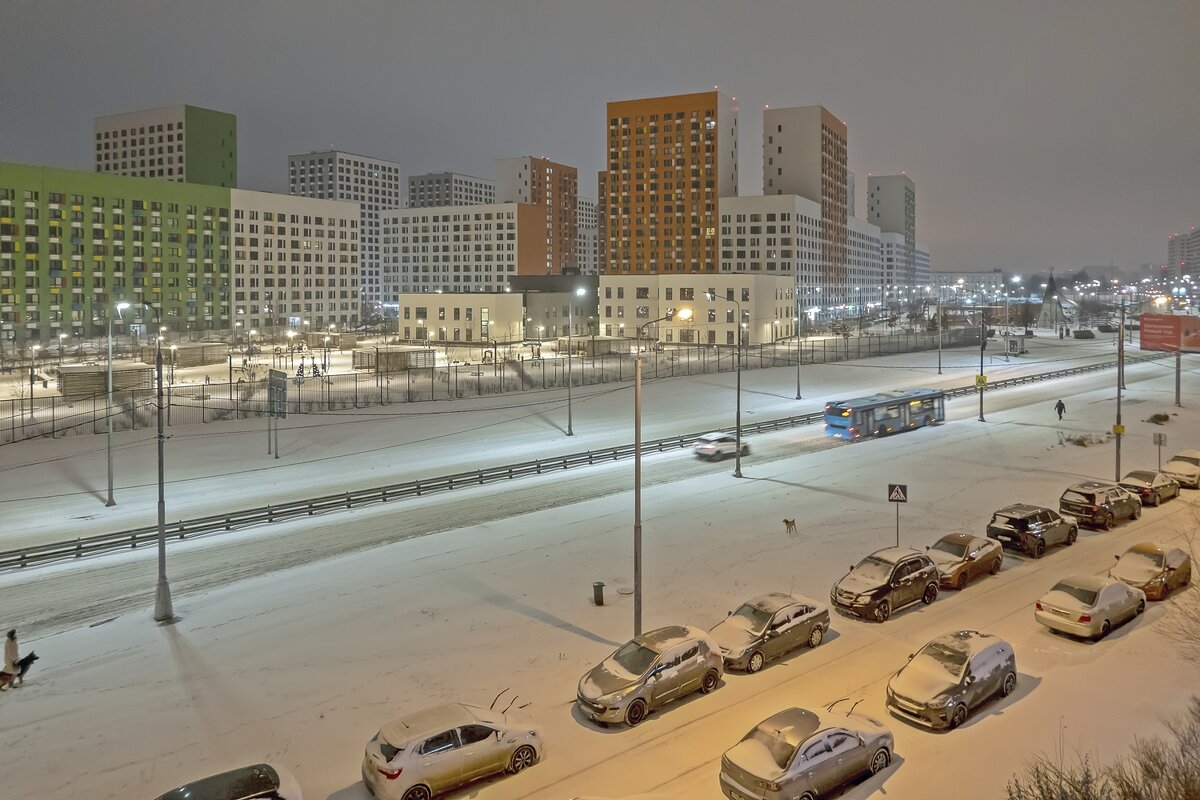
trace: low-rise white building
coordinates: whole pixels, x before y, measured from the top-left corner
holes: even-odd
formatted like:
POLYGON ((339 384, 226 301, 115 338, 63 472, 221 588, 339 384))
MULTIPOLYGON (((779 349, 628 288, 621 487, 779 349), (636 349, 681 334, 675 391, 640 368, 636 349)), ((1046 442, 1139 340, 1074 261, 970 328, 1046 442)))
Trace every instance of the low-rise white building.
POLYGON ((398 336, 407 341, 458 343, 477 343, 495 340, 500 343, 520 342, 524 337, 524 301, 520 292, 430 292, 402 293, 397 296, 398 308, 398 336))

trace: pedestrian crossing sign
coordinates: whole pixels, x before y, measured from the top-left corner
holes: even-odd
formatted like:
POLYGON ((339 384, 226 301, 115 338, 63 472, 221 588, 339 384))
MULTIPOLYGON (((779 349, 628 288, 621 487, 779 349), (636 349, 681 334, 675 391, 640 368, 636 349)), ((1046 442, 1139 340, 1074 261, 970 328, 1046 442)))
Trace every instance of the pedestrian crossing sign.
POLYGON ((898 503, 907 503, 907 485, 903 484, 888 484, 888 501, 898 503))

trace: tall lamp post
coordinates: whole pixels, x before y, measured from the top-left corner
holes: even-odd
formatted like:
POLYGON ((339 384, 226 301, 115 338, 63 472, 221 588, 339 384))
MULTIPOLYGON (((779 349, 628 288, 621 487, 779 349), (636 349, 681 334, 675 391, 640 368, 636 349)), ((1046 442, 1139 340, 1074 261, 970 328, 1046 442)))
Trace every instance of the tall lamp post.
MULTIPOLYGON (((568 427, 565 435, 573 436, 572 411, 572 361, 573 351, 572 344, 573 322, 573 310, 574 298, 568 295, 568 337, 567 380, 568 408, 568 427)), ((583 297, 586 293, 586 288, 579 287, 574 292, 574 296, 583 297)))
MULTIPOLYGON (((111 507, 115 505, 113 487, 114 483, 113 474, 112 440, 113 392, 113 372, 112 368, 113 352, 112 315, 108 314, 107 359, 107 404, 106 411, 107 467, 107 494, 106 507, 111 507)), ((129 302, 121 302, 116 304, 115 309, 118 317, 120 318, 120 312, 130 306, 129 302)))
POLYGON ((986 344, 985 306, 979 305, 980 317, 980 334, 981 338, 980 353, 980 379, 978 388, 979 390, 979 421, 984 422, 984 394, 985 384, 983 383, 984 375, 984 352, 986 344))
MULTIPOLYGON (((156 374, 157 418, 158 493, 157 508, 158 550, 158 573, 155 598, 154 619, 158 622, 166 622, 174 619, 172 600, 166 570, 165 503, 165 452, 163 360, 161 344, 163 336, 158 336, 156 343, 155 370, 156 374)), ((142 305, 154 312, 156 321, 161 331, 161 319, 159 309, 143 301, 142 305)))
POLYGON ((68 335, 64 333, 60 333, 58 336, 58 351, 59 349, 58 359, 59 367, 61 367, 63 362, 64 340, 68 335))
MULTIPOLYGON (((635 417, 634 502, 634 524, 633 535, 634 557, 634 637, 642 633, 642 551, 641 492, 641 384, 642 356, 640 340, 646 329, 652 324, 673 319, 676 314, 675 308, 670 308, 663 317, 650 321, 638 327, 636 340, 634 412, 635 417)), ((683 308, 678 314, 681 320, 688 320, 692 314, 691 309, 683 308)))
POLYGON ((802 399, 801 392, 801 374, 802 352, 801 324, 802 320, 802 312, 800 308, 800 302, 799 293, 797 292, 796 302, 797 306, 796 327, 797 350, 796 399, 798 400, 802 399))
MULTIPOLYGON (((736 346, 735 350, 736 360, 736 431, 735 454, 735 469, 733 476, 739 478, 743 477, 741 470, 741 456, 742 452, 741 435, 741 361, 743 314, 740 302, 734 298, 730 297, 726 300, 736 305, 738 314, 736 328, 736 346)), ((705 293, 706 298, 711 302, 717 299, 716 294, 710 291, 705 293)))

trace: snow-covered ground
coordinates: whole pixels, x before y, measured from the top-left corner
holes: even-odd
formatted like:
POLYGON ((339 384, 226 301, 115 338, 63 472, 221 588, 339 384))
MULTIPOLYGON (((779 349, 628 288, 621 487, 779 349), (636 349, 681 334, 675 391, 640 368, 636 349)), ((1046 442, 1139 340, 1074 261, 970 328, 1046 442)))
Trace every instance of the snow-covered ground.
MULTIPOLYGON (((1160 720, 1200 688, 1195 665, 1182 662, 1156 630, 1166 610, 1159 605, 1100 644, 1082 643, 1046 633, 1032 620, 1032 602, 1063 574, 1106 569, 1115 554, 1139 540, 1173 541, 1196 527, 1196 492, 1108 533, 1083 531, 1079 543, 1035 562, 1010 555, 1002 574, 876 625, 835 616, 833 633, 817 651, 802 651, 754 676, 728 675, 716 693, 669 706, 635 730, 593 728, 572 712, 577 677, 631 634, 631 464, 622 463, 202 539, 172 548, 170 563, 179 622, 157 627, 150 619, 155 565, 151 550, 0 576, 0 609, 27 633, 22 646, 42 656, 26 686, 0 696, 0 772, 4 797, 148 798, 194 777, 261 759, 279 760, 298 774, 308 798, 366 799, 358 774, 363 746, 381 724, 406 711, 451 698, 486 705, 499 690, 510 687, 547 730, 547 760, 519 777, 488 780, 454 796, 494 800, 660 791, 677 798, 718 799, 719 755, 759 720, 790 704, 816 708, 842 697, 865 698, 859 709, 881 718, 896 733, 898 761, 884 774, 848 790, 842 797, 996 797, 1023 757, 1058 745, 1111 756, 1139 734, 1161 732, 1160 720), (992 631, 1015 645, 1020 675, 1016 695, 984 708, 961 730, 939 735, 915 729, 883 712, 883 686, 909 653, 937 634, 962 627, 992 631), (608 606, 590 605, 593 580, 605 580, 608 606)), ((750 594, 789 590, 823 599, 850 562, 894 540, 894 508, 884 500, 887 482, 907 482, 911 501, 901 509, 901 542, 919 547, 954 529, 981 531, 993 509, 1016 500, 1053 505, 1064 487, 1081 476, 1112 478, 1113 448, 1060 446, 1059 432, 1103 433, 1113 423, 1113 370, 989 394, 982 424, 973 397, 952 401, 944 427, 832 448, 815 427, 755 437, 743 480, 731 478, 729 464, 699 464, 683 451, 644 458, 645 608, 647 627, 684 622, 708 627, 750 594), (1068 417, 1058 424, 1050 408, 1062 396, 1068 417), (796 518, 798 533, 786 535, 781 519, 796 518)), ((1168 363, 1128 367, 1122 471, 1156 463, 1150 433, 1166 431, 1173 451, 1200 443, 1200 413, 1172 407, 1174 378, 1168 363), (1164 429, 1141 421, 1157 411, 1179 412, 1164 429)), ((747 408, 765 416, 817 408, 831 393, 933 382, 928 367, 903 369, 901 359, 837 367, 798 403, 789 397, 787 370, 744 374, 747 408)), ((724 375, 655 384, 647 392, 648 437, 729 422, 727 410, 700 388, 730 385, 724 375)), ((577 438, 554 452, 587 447, 582 436, 628 441, 626 390, 616 414, 599 413, 615 396, 576 406, 577 438)), ((220 480, 198 439, 195 477, 223 503, 246 499, 253 473, 220 480)), ((321 430, 303 434, 314 458, 330 446, 334 479, 372 480, 380 475, 344 466, 365 460, 334 448, 321 430)), ((475 432, 481 450, 512 461, 528 453, 494 421, 475 432)), ((527 434, 549 447, 561 407, 523 422, 527 434)), ((447 435, 444 444, 416 449, 418 470, 468 435, 447 435)), ((440 436, 436 422, 423 416, 402 442, 440 436)), ((946 384, 969 381, 971 359, 959 352, 946 384)), ((1191 370, 1184 375, 1185 407, 1200 385, 1191 370)), ((288 474, 297 481, 315 468, 311 463, 288 474)), ((514 408, 479 415, 529 415, 514 408)))

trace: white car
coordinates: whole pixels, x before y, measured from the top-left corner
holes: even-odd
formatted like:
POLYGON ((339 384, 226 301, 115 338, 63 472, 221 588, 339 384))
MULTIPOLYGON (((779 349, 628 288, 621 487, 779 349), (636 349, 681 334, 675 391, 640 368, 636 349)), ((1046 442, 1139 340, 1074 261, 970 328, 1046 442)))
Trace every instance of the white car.
MULTIPOLYGON (((701 459, 714 460, 721 460, 734 456, 737 450, 737 437, 732 433, 712 432, 698 437, 693 448, 695 454, 701 459)), ((741 455, 746 457, 750 452, 750 448, 743 438, 741 445, 741 455)))
POLYGON ((1080 637, 1099 639, 1105 637, 1115 627, 1144 613, 1146 605, 1145 592, 1109 575, 1072 575, 1061 580, 1035 604, 1035 620, 1049 628, 1080 637))
POLYGON ((427 800, 476 780, 502 772, 517 773, 539 762, 543 755, 543 737, 539 727, 506 714, 457 703, 448 703, 403 717, 384 726, 367 744, 362 767, 363 782, 372 795, 380 800, 427 800))
POLYGON ((1183 486, 1194 489, 1200 488, 1200 450, 1184 450, 1174 456, 1162 468, 1162 472, 1179 482, 1183 486))

